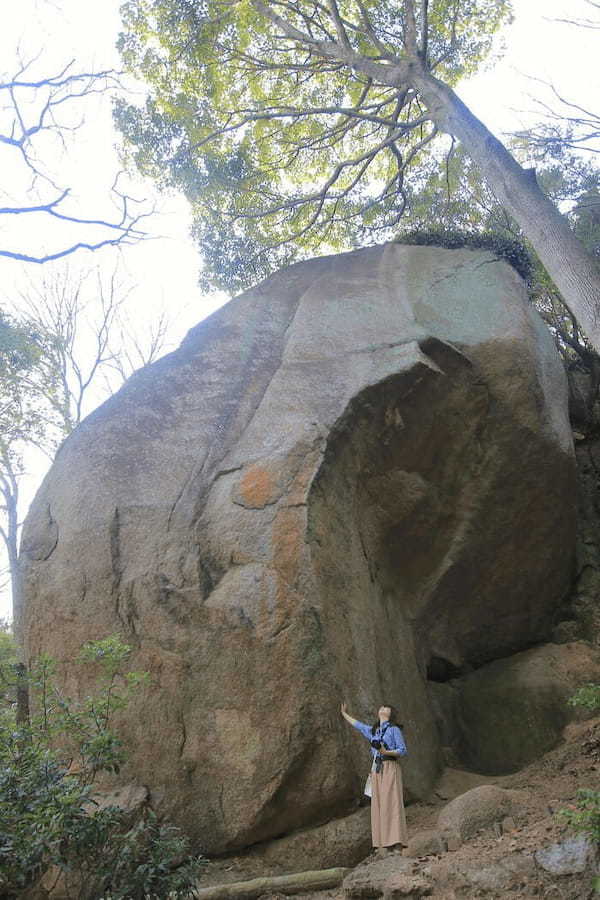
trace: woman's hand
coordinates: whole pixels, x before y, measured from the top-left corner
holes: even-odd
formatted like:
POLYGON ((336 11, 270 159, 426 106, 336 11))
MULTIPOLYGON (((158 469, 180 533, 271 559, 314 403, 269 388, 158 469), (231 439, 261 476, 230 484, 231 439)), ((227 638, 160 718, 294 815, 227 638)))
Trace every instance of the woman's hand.
POLYGON ((341 714, 346 721, 350 724, 353 724, 357 721, 353 717, 348 714, 347 710, 347 706, 345 703, 341 703, 341 714))

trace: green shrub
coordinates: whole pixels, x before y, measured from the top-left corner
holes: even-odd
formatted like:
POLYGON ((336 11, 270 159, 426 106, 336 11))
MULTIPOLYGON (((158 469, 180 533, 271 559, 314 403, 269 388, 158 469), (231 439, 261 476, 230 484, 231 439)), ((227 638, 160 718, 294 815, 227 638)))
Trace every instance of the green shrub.
MULTIPOLYGON (((141 900, 145 897, 193 897, 193 885, 199 874, 199 859, 190 858, 181 863, 187 852, 187 843, 177 828, 159 821, 154 812, 150 810, 143 819, 132 828, 119 835, 111 858, 104 856, 99 859, 95 873, 97 888, 110 889, 111 900, 141 900)), ((92 890, 85 895, 90 900, 99 895, 92 890)))
POLYGON ((29 683, 34 715, 26 728, 17 728, 13 717, 0 718, 0 897, 15 898, 53 866, 66 876, 66 887, 73 900, 97 900, 102 897, 141 899, 145 897, 190 897, 203 860, 190 856, 186 840, 175 827, 159 821, 153 811, 146 808, 137 822, 131 823, 131 814, 115 806, 100 808, 94 798, 94 783, 99 772, 117 773, 126 756, 122 742, 109 728, 114 711, 124 709, 134 692, 148 678, 145 673, 124 671, 131 649, 114 636, 84 645, 78 661, 97 670, 98 690, 79 702, 63 697, 54 682, 54 661, 42 656, 30 673, 29 683))
MULTIPOLYGON (((581 789, 577 791, 575 803, 557 813, 559 819, 575 831, 589 836, 594 843, 600 845, 600 791, 588 789, 581 789)), ((587 683, 578 689, 568 701, 570 705, 577 707, 581 706, 590 710, 600 709, 600 685, 593 683, 587 683)), ((596 892, 600 892, 600 877, 593 878, 592 887, 596 892)))
POLYGON ((593 683, 587 683, 578 689, 574 695, 568 701, 570 705, 577 707, 581 706, 590 710, 600 709, 600 685, 593 683))
POLYGON ((16 705, 16 682, 15 667, 17 660, 15 641, 6 620, 0 619, 0 720, 14 721, 16 705))
POLYGON ((510 239, 491 231, 481 232, 472 232, 453 229, 418 229, 398 235, 396 239, 398 243, 414 245, 437 246, 453 249, 461 248, 480 249, 489 250, 499 258, 508 262, 526 282, 530 282, 533 272, 533 263, 532 258, 524 243, 518 240, 510 239))
POLYGON ((558 818, 574 830, 589 835, 595 843, 600 844, 600 792, 589 789, 581 789, 577 791, 575 804, 561 810, 557 814, 558 818))

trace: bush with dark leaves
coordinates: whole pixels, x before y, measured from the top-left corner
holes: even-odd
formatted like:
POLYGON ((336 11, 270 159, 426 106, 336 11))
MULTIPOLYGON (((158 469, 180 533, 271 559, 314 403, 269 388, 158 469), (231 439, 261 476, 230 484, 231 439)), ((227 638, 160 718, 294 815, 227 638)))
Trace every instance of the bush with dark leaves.
POLYGON ((124 709, 135 690, 148 679, 145 673, 123 671, 131 649, 114 636, 84 645, 80 658, 82 663, 99 667, 99 689, 79 702, 63 697, 54 682, 54 664, 47 656, 40 659, 28 677, 33 708, 37 711, 27 726, 18 728, 13 715, 0 717, 0 897, 15 898, 44 875, 60 877, 67 895, 75 900, 97 900, 103 898, 140 900, 151 897, 192 897, 203 860, 190 855, 186 838, 173 826, 160 821, 151 809, 144 809, 133 824, 130 813, 117 806, 100 806, 94 796, 96 779, 100 772, 117 773, 126 757, 123 744, 110 728, 113 712, 124 709))

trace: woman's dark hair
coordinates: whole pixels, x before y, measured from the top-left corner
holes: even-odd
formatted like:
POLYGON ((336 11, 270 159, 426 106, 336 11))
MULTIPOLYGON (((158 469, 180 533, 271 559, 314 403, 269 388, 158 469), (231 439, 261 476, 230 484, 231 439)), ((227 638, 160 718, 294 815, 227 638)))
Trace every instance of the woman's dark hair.
MULTIPOLYGON (((405 726, 398 722, 398 712, 396 708, 392 705, 383 703, 382 706, 387 706, 390 710, 390 714, 389 721, 390 725, 395 725, 401 729, 405 726)), ((374 735, 377 729, 380 725, 379 719, 375 721, 372 727, 372 735, 374 735)))

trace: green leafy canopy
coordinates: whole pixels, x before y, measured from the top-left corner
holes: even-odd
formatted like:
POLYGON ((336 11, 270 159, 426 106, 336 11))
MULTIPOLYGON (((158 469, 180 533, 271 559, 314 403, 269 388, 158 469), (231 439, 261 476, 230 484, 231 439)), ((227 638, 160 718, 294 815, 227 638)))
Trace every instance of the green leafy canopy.
POLYGON ((7 442, 12 438, 39 426, 37 410, 34 400, 35 392, 31 386, 30 375, 35 368, 42 351, 39 335, 35 331, 16 321, 0 310, 0 433, 2 441, 7 442))
POLYGON ((122 7, 124 30, 119 44, 126 67, 149 85, 144 107, 118 102, 115 115, 136 166, 163 185, 183 189, 193 208, 195 235, 206 262, 206 282, 234 289, 256 280, 277 266, 321 249, 337 250, 392 236, 410 200, 404 177, 411 167, 418 186, 420 165, 435 149, 438 132, 413 85, 401 79, 390 85, 390 71, 406 72, 413 63, 450 86, 476 70, 491 52, 493 36, 510 17, 509 0, 340 0, 270 0, 127 0, 122 7))

